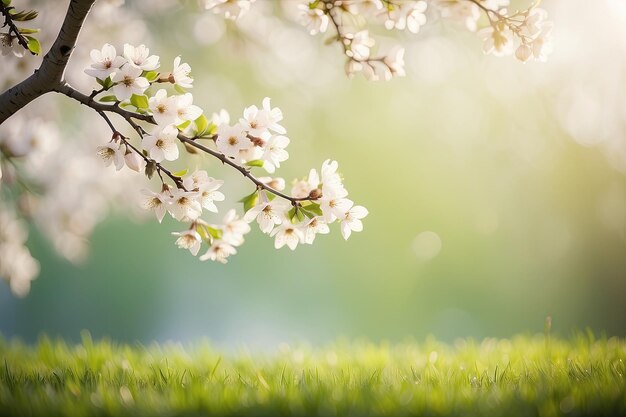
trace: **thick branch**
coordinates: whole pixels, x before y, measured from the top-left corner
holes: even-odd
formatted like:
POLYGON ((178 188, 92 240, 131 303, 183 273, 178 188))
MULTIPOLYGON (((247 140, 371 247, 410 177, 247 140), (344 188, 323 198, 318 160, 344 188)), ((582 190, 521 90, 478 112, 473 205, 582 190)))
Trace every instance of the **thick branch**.
POLYGON ((70 0, 70 2, 66 16, 59 33, 53 45, 43 59, 41 66, 28 78, 0 95, 0 124, 29 103, 40 96, 56 89, 62 85, 65 69, 70 58, 85 19, 96 0, 70 0))

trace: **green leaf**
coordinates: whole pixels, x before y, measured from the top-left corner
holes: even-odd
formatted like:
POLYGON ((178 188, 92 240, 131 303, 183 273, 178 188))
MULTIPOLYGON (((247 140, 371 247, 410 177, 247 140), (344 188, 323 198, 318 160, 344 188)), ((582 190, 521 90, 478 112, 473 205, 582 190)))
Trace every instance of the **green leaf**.
POLYGON ((24 35, 30 34, 34 34, 39 32, 40 30, 38 29, 24 28, 20 28, 18 29, 21 34, 26 34, 24 35))
POLYGON ((96 78, 96 80, 103 88, 108 89, 112 87, 113 85, 113 83, 110 77, 108 77, 104 80, 100 79, 101 78, 96 78))
POLYGON ((215 239, 220 239, 223 235, 223 231, 219 229, 214 228, 210 226, 205 226, 206 229, 209 234, 215 239))
POLYGON ((185 169, 174 173, 172 174, 178 177, 182 177, 187 174, 188 170, 189 169, 185 169))
POLYGON ((142 75, 145 78, 150 82, 153 82, 159 78, 160 73, 156 71, 144 71, 142 75))
POLYGON ((30 52, 38 56, 41 52, 41 46, 39 42, 36 38, 26 35, 28 36, 25 36, 28 41, 28 48, 30 52))
POLYGON ((253 160, 246 162, 246 165, 252 167, 262 167, 264 163, 264 161, 260 160, 253 160))
POLYGON ((208 119, 203 115, 199 116, 194 122, 196 127, 196 134, 199 138, 200 137, 206 134, 208 129, 209 125, 208 119))
POLYGON ((176 126, 179 130, 183 130, 187 128, 190 125, 191 121, 187 120, 186 121, 176 126))
POLYGON ((293 207, 290 211, 289 209, 288 215, 292 224, 300 223, 304 220, 305 216, 301 209, 297 207, 293 207))
POLYGON ((2 0, 2 3, 6 6, 10 6, 11 2, 11 0, 2 0))
POLYGON ((309 212, 314 214, 316 216, 321 216, 324 214, 323 213, 319 204, 317 203, 310 203, 302 208, 309 212))
POLYGON ((243 203, 244 208, 244 212, 246 212, 256 205, 258 201, 259 196, 258 194, 258 190, 255 190, 253 193, 239 200, 239 202, 243 203))
POLYGON ((140 95, 132 94, 131 98, 130 99, 130 103, 134 106, 139 109, 146 109, 149 107, 148 102, 148 97, 145 95, 140 95))
POLYGON ((104 102, 115 102, 117 101, 117 97, 113 95, 109 95, 102 97, 97 101, 104 102))

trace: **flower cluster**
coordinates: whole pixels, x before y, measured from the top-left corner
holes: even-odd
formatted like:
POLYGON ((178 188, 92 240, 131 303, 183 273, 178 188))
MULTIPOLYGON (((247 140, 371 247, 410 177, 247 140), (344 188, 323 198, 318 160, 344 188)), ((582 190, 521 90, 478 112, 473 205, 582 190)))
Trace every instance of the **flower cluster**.
MULTIPOLYGON (((429 7, 445 19, 460 22, 470 31, 477 32, 482 41, 484 51, 499 56, 514 54, 522 63, 530 60, 545 61, 552 48, 551 39, 552 24, 546 20, 547 12, 537 7, 537 1, 525 10, 509 13, 506 8, 509 4, 509 0, 424 0, 292 0, 288 7, 294 8, 297 20, 313 35, 326 33, 331 28, 336 33, 334 39, 340 44, 347 59, 345 67, 346 74, 351 77, 360 72, 368 80, 387 80, 405 75, 404 64, 404 48, 396 45, 383 54, 375 54, 376 41, 370 36, 369 26, 378 24, 389 30, 407 31, 416 34, 427 22, 426 12, 429 7), (478 31, 479 21, 484 14, 490 25, 478 31)), ((226 18, 234 20, 250 8, 251 1, 206 0, 207 7, 218 13, 224 14, 226 18)))
MULTIPOLYGON (((272 175, 289 156, 286 147, 291 143, 282 124, 283 116, 281 109, 272 106, 270 98, 264 98, 260 107, 253 105, 245 108, 240 118, 232 123, 229 114, 224 110, 214 114, 208 119, 201 108, 193 104, 193 95, 181 89, 192 87, 193 80, 189 77, 190 67, 176 58, 172 72, 164 75, 156 71, 159 67, 159 57, 151 54, 145 46, 124 45, 124 55, 118 55, 113 45, 105 44, 102 49, 91 51, 92 65, 84 71, 97 79, 102 88, 89 97, 103 103, 114 102, 105 110, 120 113, 140 136, 140 146, 133 145, 132 140, 118 131, 104 111, 100 112, 112 131, 112 140, 97 149, 106 166, 113 165, 119 170, 126 166, 135 171, 145 173, 150 179, 156 171, 161 182, 160 191, 144 190, 143 207, 154 212, 160 223, 168 212, 173 219, 190 225, 186 230, 174 233, 177 245, 197 256, 204 242, 209 248, 199 259, 225 262, 244 241, 244 235, 250 231, 249 223, 256 219, 262 231, 275 237, 275 248, 287 246, 293 250, 299 243, 312 244, 317 233, 329 233, 329 224, 339 220, 345 240, 354 231, 362 231, 361 219, 367 215, 367 210, 346 198, 348 194, 337 171, 337 162, 325 161, 319 174, 312 169, 307 180, 296 181, 291 195, 284 194, 285 182, 282 178, 254 177, 250 171, 258 167, 272 175), (226 199, 220 190, 224 182, 211 177, 206 170, 171 172, 162 164, 180 159, 179 143, 185 144, 181 149, 205 152, 238 170, 256 185, 256 190, 243 199, 245 216, 241 220, 235 210, 230 210, 218 225, 201 219, 204 212, 218 213, 217 203, 226 199), (174 84, 175 93, 170 95, 164 87, 155 91, 151 86, 158 83, 174 84), (100 93, 113 95, 99 97, 100 93)), ((354 46, 354 53, 361 57, 367 55, 367 50, 354 46)), ((367 44, 363 38, 354 42, 367 44)))
POLYGON ((407 30, 416 34, 426 22, 425 12, 427 7, 426 1, 395 2, 380 0, 369 0, 360 2, 352 1, 331 1, 313 0, 298 4, 298 14, 300 23, 307 28, 312 35, 326 32, 329 26, 334 27, 338 39, 348 60, 345 69, 348 76, 352 76, 357 73, 362 73, 368 80, 389 80, 396 77, 405 75, 404 66, 404 48, 395 45, 388 53, 380 56, 372 56, 372 50, 376 43, 374 39, 370 37, 369 30, 354 22, 373 20, 381 22, 389 30, 407 30))
POLYGON ((348 194, 337 171, 338 165, 336 161, 327 160, 323 163, 320 173, 313 169, 306 178, 294 181, 290 195, 297 201, 305 201, 304 203, 288 204, 285 200, 273 199, 264 191, 256 192, 243 201, 252 207, 245 213, 244 220, 251 222, 256 220, 262 232, 275 237, 275 248, 280 248, 286 245, 293 251, 299 244, 312 244, 317 234, 327 234, 330 230, 328 225, 336 221, 340 222, 341 233, 346 241, 350 236, 352 231, 362 231, 363 227, 361 220, 369 213, 363 206, 355 206, 353 202, 347 198, 348 194))
POLYGON ((216 14, 220 14, 224 16, 224 18, 231 20, 235 20, 243 15, 249 10, 251 5, 256 0, 204 0, 204 8, 207 10, 212 10, 216 14))
POLYGON ((523 62, 534 60, 544 62, 552 49, 552 42, 551 35, 553 24, 547 20, 548 15, 545 10, 537 7, 538 2, 524 10, 508 13, 509 0, 435 0, 435 4, 441 12, 442 17, 462 22, 471 31, 477 31, 478 21, 483 10, 489 21, 489 25, 476 33, 483 42, 483 51, 487 54, 492 54, 496 56, 509 56, 514 54, 517 59, 523 62))

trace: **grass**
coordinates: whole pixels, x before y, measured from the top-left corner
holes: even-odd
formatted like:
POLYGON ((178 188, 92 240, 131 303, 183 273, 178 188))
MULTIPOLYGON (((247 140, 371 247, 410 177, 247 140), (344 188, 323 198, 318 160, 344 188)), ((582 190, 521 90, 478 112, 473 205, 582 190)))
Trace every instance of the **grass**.
POLYGON ((0 415, 77 416, 91 415, 108 416, 248 415, 265 416, 300 415, 331 416, 560 416, 626 416, 626 339, 600 338, 582 334, 568 339, 547 339, 542 336, 519 336, 511 339, 459 340, 450 346, 430 338, 421 344, 409 343, 395 345, 341 342, 322 348, 283 346, 274 354, 230 353, 219 352, 206 343, 186 347, 176 344, 141 346, 118 345, 108 341, 94 342, 85 334, 82 343, 74 346, 44 338, 32 347, 16 341, 0 341, 0 411, 0 415))

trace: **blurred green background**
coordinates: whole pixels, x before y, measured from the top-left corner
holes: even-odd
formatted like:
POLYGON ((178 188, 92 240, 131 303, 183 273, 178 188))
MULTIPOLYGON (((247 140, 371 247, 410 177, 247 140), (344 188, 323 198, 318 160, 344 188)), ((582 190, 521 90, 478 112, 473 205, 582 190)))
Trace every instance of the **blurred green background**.
MULTIPOLYGON (((466 336, 508 336, 520 332, 542 332, 546 315, 553 318, 553 331, 566 335, 574 329, 589 328, 612 335, 626 336, 626 114, 623 91, 626 63, 626 11, 617 1, 544 1, 557 27, 554 53, 548 63, 523 65, 511 58, 483 57, 479 40, 452 25, 436 21, 418 35, 393 40, 406 44, 407 77, 387 83, 369 83, 361 79, 347 80, 343 74, 343 59, 336 46, 323 46, 321 37, 310 37, 294 23, 274 24, 270 17, 251 16, 263 30, 274 27, 262 40, 255 36, 256 28, 241 31, 214 18, 176 10, 171 18, 183 20, 175 35, 160 38, 158 15, 147 21, 152 50, 168 62, 180 53, 192 66, 196 80, 193 97, 209 112, 225 107, 235 119, 245 107, 269 96, 283 111, 290 141, 290 159, 279 172, 286 179, 303 176, 327 158, 337 159, 352 199, 370 209, 363 231, 344 243, 338 229, 295 252, 274 250, 272 240, 254 228, 240 252, 226 265, 200 262, 175 246, 169 233, 179 228, 171 219, 160 225, 153 221, 136 222, 119 213, 99 226, 92 238, 91 254, 84 264, 75 266, 58 257, 34 230, 30 246, 43 268, 26 299, 14 299, 6 285, 0 286, 0 333, 33 341, 41 332, 77 341, 81 329, 120 341, 195 340, 206 336, 218 345, 270 347, 282 342, 307 341, 316 344, 342 337, 392 341, 432 334, 445 340, 466 336)), ((251 188, 238 176, 208 159, 190 159, 192 163, 227 181, 228 201, 221 205, 223 213, 251 188)), ((260 1, 258 14, 269 7, 260 1)), ((81 45, 86 51, 101 45, 81 45)))

